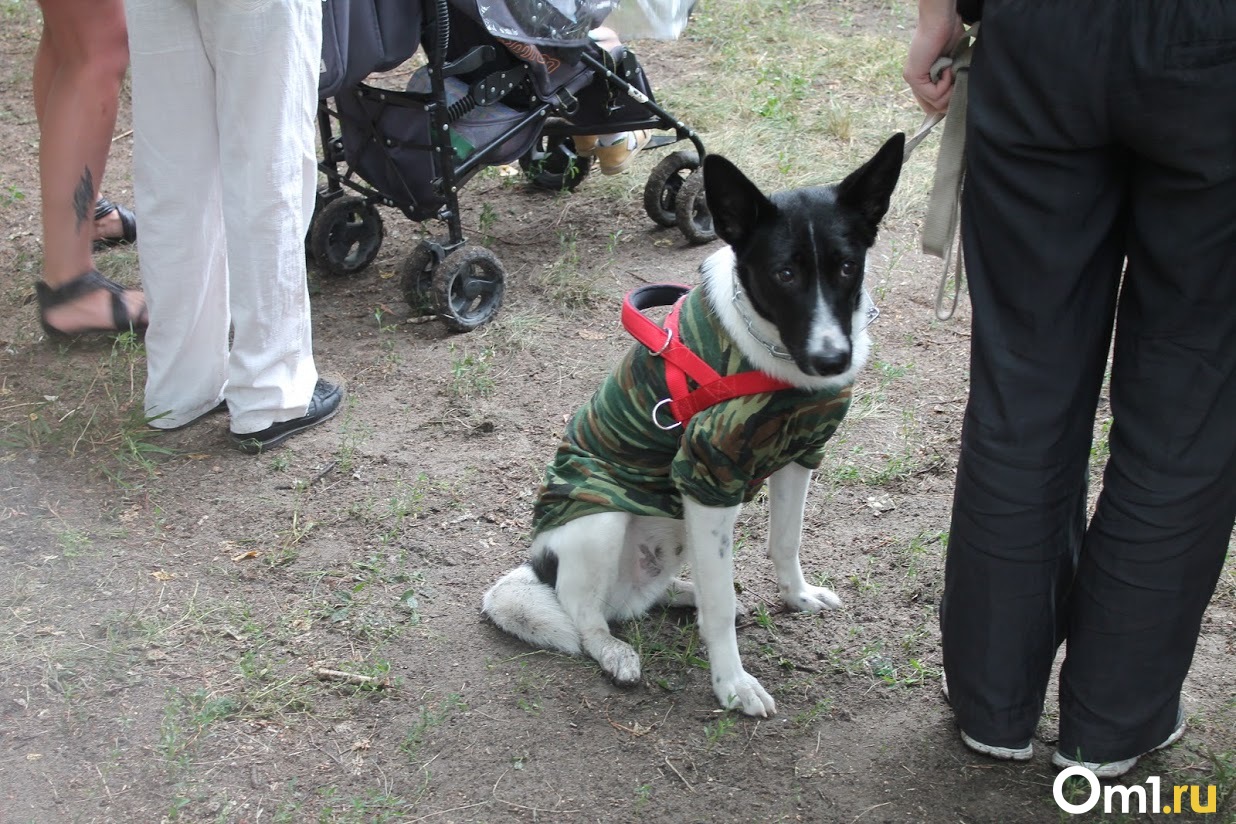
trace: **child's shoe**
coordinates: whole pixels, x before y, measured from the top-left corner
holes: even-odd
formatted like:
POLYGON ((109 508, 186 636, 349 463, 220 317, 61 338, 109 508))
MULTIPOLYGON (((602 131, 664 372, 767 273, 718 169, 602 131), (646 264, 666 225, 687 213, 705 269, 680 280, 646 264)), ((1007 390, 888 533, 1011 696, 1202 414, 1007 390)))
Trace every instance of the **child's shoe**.
POLYGON ((616 175, 626 170, 630 162, 649 141, 652 134, 648 129, 599 137, 592 153, 599 163, 603 175, 616 175))
POLYGON ((574 135, 571 139, 574 146, 575 153, 579 156, 591 157, 594 153, 598 142, 598 135, 574 135))

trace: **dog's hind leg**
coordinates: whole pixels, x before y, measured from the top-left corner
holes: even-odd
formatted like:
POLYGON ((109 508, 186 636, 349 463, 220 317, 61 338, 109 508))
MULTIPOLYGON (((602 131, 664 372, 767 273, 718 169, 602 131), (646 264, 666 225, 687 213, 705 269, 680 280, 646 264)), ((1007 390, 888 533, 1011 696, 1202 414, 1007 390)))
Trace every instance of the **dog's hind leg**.
POLYGON ((657 603, 661 606, 669 608, 694 608, 696 604, 695 588, 691 581, 676 577, 671 579, 670 584, 659 598, 657 603))
MULTIPOLYGON (((671 580, 669 585, 658 600, 658 605, 668 608, 696 608, 696 595, 694 585, 691 581, 676 577, 671 580)), ((747 608, 742 602, 735 599, 735 619, 741 618, 747 614, 747 608)))
POLYGON ((630 645, 611 635, 608 620, 623 616, 625 595, 631 584, 624 579, 623 552, 630 515, 615 512, 591 515, 575 520, 555 530, 553 545, 558 555, 557 584, 557 600, 578 631, 582 650, 596 660, 616 684, 626 686, 638 683, 641 673, 638 653, 630 645))
POLYGON ((838 608, 841 604, 840 599, 831 589, 809 585, 803 575, 799 556, 806 496, 811 477, 811 470, 797 464, 791 464, 771 476, 769 480, 770 512, 769 541, 768 551, 774 566, 782 598, 787 607, 793 610, 811 612, 838 608))

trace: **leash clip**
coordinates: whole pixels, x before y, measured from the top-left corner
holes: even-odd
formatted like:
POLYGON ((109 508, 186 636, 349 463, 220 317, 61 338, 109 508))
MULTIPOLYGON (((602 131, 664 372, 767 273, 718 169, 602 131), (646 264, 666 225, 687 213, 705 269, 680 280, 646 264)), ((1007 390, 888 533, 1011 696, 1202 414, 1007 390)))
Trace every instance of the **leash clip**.
POLYGON ((672 398, 667 397, 657 402, 651 410, 651 422, 660 429, 664 431, 671 431, 682 426, 682 423, 677 421, 668 426, 661 423, 658 416, 659 411, 666 405, 672 402, 672 398))

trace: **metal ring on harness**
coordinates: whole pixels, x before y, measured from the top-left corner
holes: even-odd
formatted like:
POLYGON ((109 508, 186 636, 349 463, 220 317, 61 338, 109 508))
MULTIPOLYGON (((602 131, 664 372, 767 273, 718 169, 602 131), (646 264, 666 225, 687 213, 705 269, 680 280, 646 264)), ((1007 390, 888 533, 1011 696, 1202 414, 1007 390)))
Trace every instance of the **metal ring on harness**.
POLYGON ((654 351, 649 346, 648 350, 652 356, 657 357, 661 356, 670 346, 673 340, 673 331, 668 329, 667 328, 665 341, 660 348, 654 351))
POLYGON ((657 402, 652 409, 650 417, 653 424, 663 431, 671 431, 682 426, 681 422, 676 421, 671 425, 666 426, 661 423, 658 418, 658 412, 667 404, 672 403, 672 398, 668 397, 657 402))

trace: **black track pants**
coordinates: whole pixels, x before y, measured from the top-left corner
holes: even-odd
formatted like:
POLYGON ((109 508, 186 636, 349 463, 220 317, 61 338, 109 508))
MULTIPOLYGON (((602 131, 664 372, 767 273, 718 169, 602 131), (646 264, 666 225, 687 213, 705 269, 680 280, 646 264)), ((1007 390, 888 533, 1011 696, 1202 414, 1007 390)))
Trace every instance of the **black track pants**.
POLYGON ((1236 515, 1236 3, 1223 0, 988 0, 971 74, 963 237, 973 311, 970 397, 966 413, 948 551, 942 619, 944 661, 953 705, 962 730, 985 744, 1021 747, 1034 734, 1057 646, 1068 643, 1061 681, 1060 749, 1094 762, 1137 756, 1162 742, 1174 727, 1182 682, 1191 663, 1202 616, 1224 562, 1236 515), (1087 479, 1094 419, 1114 328, 1110 453, 1095 514, 1086 520, 1087 479))

